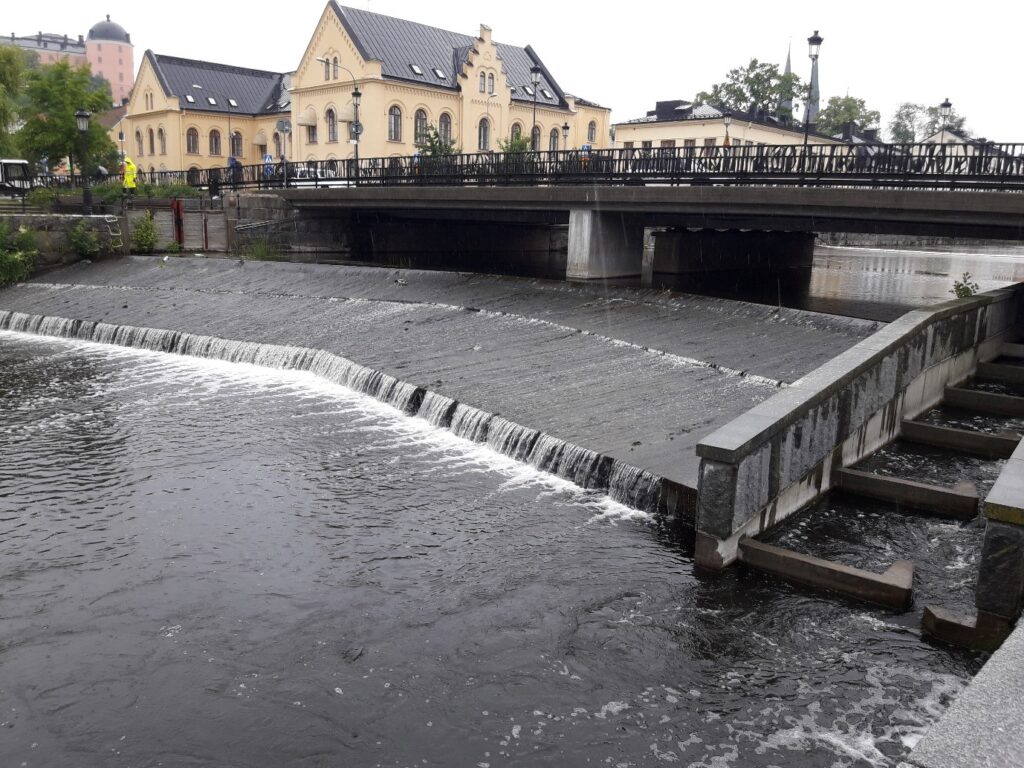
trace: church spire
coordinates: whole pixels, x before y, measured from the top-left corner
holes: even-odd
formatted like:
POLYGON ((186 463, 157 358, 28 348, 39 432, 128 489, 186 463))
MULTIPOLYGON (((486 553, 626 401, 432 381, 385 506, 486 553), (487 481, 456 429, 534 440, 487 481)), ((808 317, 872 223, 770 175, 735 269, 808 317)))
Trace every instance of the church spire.
MULTIPOLYGON (((793 106, 793 102, 790 94, 780 95, 776 108, 777 113, 786 121, 792 121, 793 106)), ((787 51, 787 56, 783 74, 788 75, 792 75, 791 58, 791 39, 787 51)))

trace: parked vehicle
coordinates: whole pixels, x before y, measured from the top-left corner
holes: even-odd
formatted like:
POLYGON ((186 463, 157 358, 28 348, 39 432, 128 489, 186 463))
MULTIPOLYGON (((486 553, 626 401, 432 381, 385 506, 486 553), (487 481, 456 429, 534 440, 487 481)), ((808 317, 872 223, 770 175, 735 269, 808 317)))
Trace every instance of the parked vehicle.
POLYGON ((33 175, 28 161, 17 159, 0 159, 0 194, 11 194, 22 195, 28 192, 33 186, 33 175))

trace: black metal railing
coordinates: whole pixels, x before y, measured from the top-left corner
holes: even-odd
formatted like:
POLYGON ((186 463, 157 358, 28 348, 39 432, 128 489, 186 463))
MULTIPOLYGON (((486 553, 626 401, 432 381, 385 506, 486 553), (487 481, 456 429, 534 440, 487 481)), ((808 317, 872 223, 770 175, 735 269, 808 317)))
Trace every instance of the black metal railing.
MULTIPOLYGON (((975 144, 785 145, 693 146, 582 151, 578 150, 540 152, 463 154, 439 157, 411 156, 360 159, 338 160, 278 163, 137 174, 137 181, 158 185, 181 184, 204 188, 214 195, 227 189, 250 188, 379 186, 416 184, 514 186, 595 184, 600 185, 755 185, 854 186, 900 188, 1024 190, 1024 144, 975 144)), ((80 177, 51 177, 50 183, 79 186, 80 177)))

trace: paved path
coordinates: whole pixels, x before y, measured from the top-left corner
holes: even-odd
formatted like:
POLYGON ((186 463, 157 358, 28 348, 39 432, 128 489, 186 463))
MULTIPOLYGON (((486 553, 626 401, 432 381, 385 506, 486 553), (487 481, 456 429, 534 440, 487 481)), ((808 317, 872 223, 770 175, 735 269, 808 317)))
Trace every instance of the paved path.
POLYGON ((695 488, 699 462, 693 450, 699 439, 777 391, 777 381, 793 381, 862 339, 876 324, 723 300, 533 280, 449 273, 192 258, 135 257, 71 267, 0 292, 0 309, 173 330, 260 342, 322 348, 424 387, 695 488))

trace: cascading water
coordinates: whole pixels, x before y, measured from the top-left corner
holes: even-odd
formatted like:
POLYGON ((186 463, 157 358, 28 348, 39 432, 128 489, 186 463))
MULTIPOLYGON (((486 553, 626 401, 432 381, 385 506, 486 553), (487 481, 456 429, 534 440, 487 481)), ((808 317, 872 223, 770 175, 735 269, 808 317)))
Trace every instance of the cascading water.
POLYGON ((606 490, 614 500, 634 508, 649 512, 657 509, 661 480, 649 473, 600 454, 432 392, 324 350, 232 340, 180 332, 0 311, 0 329, 137 348, 153 351, 256 365, 275 369, 308 371, 326 380, 377 399, 408 415, 418 415, 434 426, 450 429, 456 436, 475 442, 486 442, 494 451, 558 476, 586 489, 606 490))

